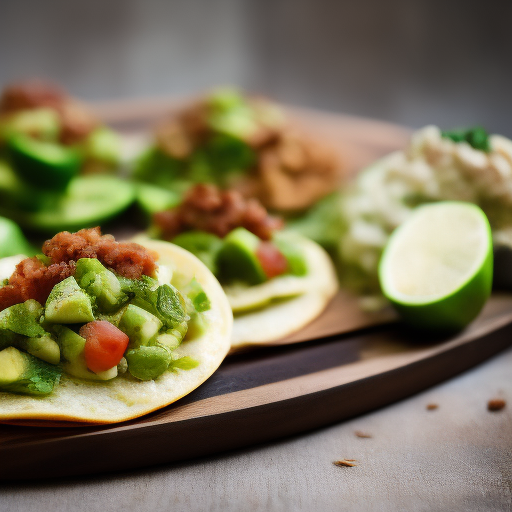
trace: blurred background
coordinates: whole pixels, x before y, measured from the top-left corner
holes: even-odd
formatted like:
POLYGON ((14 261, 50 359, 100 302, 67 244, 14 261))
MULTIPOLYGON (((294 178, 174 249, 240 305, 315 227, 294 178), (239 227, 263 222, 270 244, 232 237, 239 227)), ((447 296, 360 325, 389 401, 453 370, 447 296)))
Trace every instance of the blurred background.
POLYGON ((512 2, 495 0, 480 2, 468 0, 276 0, 272 2, 244 0, 92 0, 85 1, 52 0, 0 0, 0 87, 15 79, 38 76, 59 82, 74 95, 89 100, 104 100, 137 97, 187 95, 219 85, 232 84, 268 95, 283 102, 381 119, 416 127, 433 122, 445 128, 481 123, 491 131, 512 136, 512 2))

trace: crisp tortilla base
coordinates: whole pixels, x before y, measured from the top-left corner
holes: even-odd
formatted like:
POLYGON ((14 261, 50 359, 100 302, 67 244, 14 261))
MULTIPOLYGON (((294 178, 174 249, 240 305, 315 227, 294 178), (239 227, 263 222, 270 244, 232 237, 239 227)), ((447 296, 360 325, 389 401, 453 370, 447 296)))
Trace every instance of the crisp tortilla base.
POLYGON ((38 398, 4 392, 0 392, 0 420, 33 420, 72 421, 98 424, 121 422, 141 416, 168 405, 191 392, 211 376, 221 363, 229 350, 232 325, 232 313, 226 298, 218 282, 208 269, 192 254, 176 246, 166 242, 143 240, 136 241, 159 254, 158 264, 171 267, 192 280, 194 276, 202 286, 211 301, 211 309, 204 313, 209 325, 208 331, 195 340, 185 341, 174 353, 179 357, 188 356, 200 363, 198 367, 190 370, 179 370, 175 372, 167 372, 154 381, 142 382, 126 374, 106 382, 87 381, 74 378, 64 374, 59 385, 51 395, 38 398))
POLYGON ((294 277, 292 282, 288 276, 274 278, 271 282, 256 286, 264 287, 272 282, 272 289, 279 288, 280 282, 283 287, 297 288, 297 279, 304 281, 304 289, 309 290, 302 295, 269 305, 258 310, 235 316, 231 344, 231 353, 252 345, 264 345, 271 342, 274 346, 279 344, 279 339, 299 330, 318 316, 325 308, 338 289, 338 281, 333 264, 327 253, 316 243, 304 238, 297 237, 296 241, 301 247, 305 255, 309 271, 307 275, 302 278, 294 277))

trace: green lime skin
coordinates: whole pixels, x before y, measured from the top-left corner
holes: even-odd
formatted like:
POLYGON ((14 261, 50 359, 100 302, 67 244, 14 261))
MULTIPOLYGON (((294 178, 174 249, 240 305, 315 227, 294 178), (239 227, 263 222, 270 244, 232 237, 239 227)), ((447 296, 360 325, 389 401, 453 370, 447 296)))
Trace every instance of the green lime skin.
MULTIPOLYGON (((489 240, 488 248, 483 262, 476 273, 458 288, 448 295, 428 302, 420 303, 406 303, 395 298, 383 286, 381 290, 407 324, 416 329, 436 332, 451 333, 457 332, 463 329, 476 318, 491 295, 493 276, 493 251, 491 229, 487 221, 487 228, 489 240)), ((386 255, 385 251, 379 265, 379 281, 384 284, 384 271, 386 255)))

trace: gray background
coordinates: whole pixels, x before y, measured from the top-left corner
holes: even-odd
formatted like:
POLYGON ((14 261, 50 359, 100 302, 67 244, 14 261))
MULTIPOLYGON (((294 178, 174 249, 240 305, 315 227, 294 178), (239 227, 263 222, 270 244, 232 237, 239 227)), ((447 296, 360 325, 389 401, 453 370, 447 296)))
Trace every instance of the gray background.
POLYGON ((81 1, 59 0, 0 0, 0 86, 16 78, 35 76, 47 77, 59 81, 75 95, 94 100, 147 96, 160 96, 188 94, 221 84, 234 84, 272 96, 285 102, 389 120, 416 127, 434 122, 446 128, 477 123, 512 137, 512 2, 493 0, 482 2, 467 0, 253 0, 95 0, 81 1))

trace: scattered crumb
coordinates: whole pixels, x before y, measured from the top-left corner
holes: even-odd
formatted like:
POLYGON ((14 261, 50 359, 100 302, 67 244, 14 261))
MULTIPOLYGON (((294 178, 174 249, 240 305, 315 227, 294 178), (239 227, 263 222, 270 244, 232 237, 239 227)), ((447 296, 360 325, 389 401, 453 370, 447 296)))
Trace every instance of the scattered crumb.
POLYGON ((435 410, 439 408, 439 405, 435 403, 428 403, 426 407, 427 410, 435 410))
POLYGON ((506 406, 506 401, 502 399, 496 398, 488 401, 487 407, 489 411, 494 411, 492 412, 498 411, 502 409, 506 406))
POLYGON ((333 462, 334 465, 340 467, 353 467, 358 465, 353 463, 357 460, 353 459, 341 459, 343 460, 338 460, 333 462))
POLYGON ((362 438, 372 438, 372 435, 361 431, 355 431, 354 433, 357 437, 362 438))

